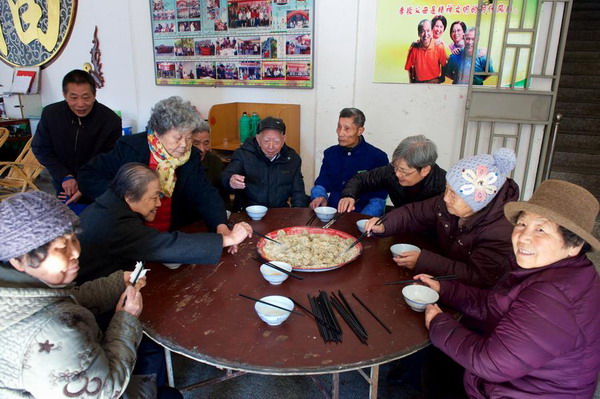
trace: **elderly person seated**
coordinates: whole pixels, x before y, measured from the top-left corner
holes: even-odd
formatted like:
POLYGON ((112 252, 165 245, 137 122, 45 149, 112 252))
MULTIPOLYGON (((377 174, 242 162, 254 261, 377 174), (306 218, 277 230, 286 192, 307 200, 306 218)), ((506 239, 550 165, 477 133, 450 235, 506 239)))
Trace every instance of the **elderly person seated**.
POLYGON ((385 190, 389 196, 394 206, 399 207, 409 203, 421 201, 441 194, 445 188, 445 178, 446 172, 436 164, 437 156, 437 148, 434 142, 422 135, 408 137, 401 141, 392 155, 392 162, 388 165, 376 168, 370 171, 358 174, 351 178, 346 185, 341 194, 342 199, 338 203, 338 212, 351 212, 355 210, 356 201, 364 192, 385 190))
POLYGON ((223 160, 211 150, 211 145, 210 128, 207 122, 202 120, 197 128, 192 133, 192 145, 199 150, 202 164, 206 175, 211 182, 216 188, 220 187, 220 175, 224 169, 225 166, 223 160))
MULTIPOLYGON (((79 170, 80 188, 84 194, 95 199, 104 193, 122 165, 132 162, 139 162, 158 172, 161 189, 161 205, 153 222, 148 222, 149 226, 154 227, 161 231, 172 231, 202 218, 210 230, 225 235, 230 233, 226 224, 227 218, 225 206, 216 188, 211 185, 200 162, 200 153, 192 144, 192 132, 201 125, 202 119, 196 110, 189 101, 184 101, 181 97, 173 96, 157 103, 154 107, 148 123, 148 132, 125 136, 119 139, 112 151, 97 156, 79 170)), ((230 251, 238 250, 236 246, 231 246, 230 251)))
POLYGON ((234 226, 231 232, 226 234, 204 233, 187 234, 180 232, 161 232, 143 223, 153 221, 161 204, 160 194, 161 190, 158 174, 144 165, 137 163, 129 163, 121 167, 107 191, 103 194, 81 214, 82 267, 78 281, 82 282, 106 276, 117 270, 129 269, 138 261, 147 261, 184 264, 215 264, 220 261, 222 248, 238 244, 251 235, 253 229, 246 223, 239 223, 234 226))
POLYGON ((285 134, 286 128, 282 119, 270 117, 265 117, 259 124, 256 137, 250 137, 233 153, 230 164, 226 167, 221 176, 221 182, 223 186, 235 194, 234 209, 240 209, 250 205, 262 205, 269 208, 288 207, 288 200, 292 207, 306 207, 309 201, 305 189, 301 168, 301 158, 294 150, 285 144, 286 138, 285 134))
POLYGON ((511 226, 504 216, 503 210, 505 203, 518 199, 519 191, 517 184, 507 176, 516 165, 516 157, 512 150, 502 147, 492 155, 478 155, 462 159, 453 166, 446 175, 447 183, 445 193, 424 201, 412 203, 393 210, 387 214, 386 220, 381 224, 377 224, 379 218, 372 218, 367 223, 364 229, 378 234, 391 235, 401 232, 419 233, 436 232, 438 245, 443 253, 437 254, 428 250, 404 252, 393 258, 398 265, 419 273, 428 273, 436 276, 440 275, 455 274, 464 283, 483 288, 491 288, 508 269, 508 257, 511 253, 510 236, 511 226))
POLYGON ((591 247, 600 251, 600 241, 591 234, 599 209, 598 201, 590 192, 574 184, 556 180, 547 180, 540 185, 528 202, 509 202, 504 208, 505 215, 514 225, 512 236, 513 253, 510 257, 510 274, 492 290, 483 290, 452 281, 438 282, 423 274, 415 276, 439 293, 441 302, 480 322, 484 333, 472 331, 441 310, 437 305, 428 305, 424 319, 433 344, 465 369, 464 388, 470 398, 593 398, 600 369, 600 314, 597 309, 600 302, 600 277, 585 253, 591 247))
MULTIPOLYGON (((388 158, 385 152, 366 142, 363 136, 364 126, 366 119, 364 113, 356 108, 344 108, 340 112, 336 129, 338 144, 330 147, 325 150, 320 172, 311 191, 311 208, 322 206, 338 207, 342 191, 349 180, 354 176, 388 164, 388 158)), ((381 190, 376 192, 363 192, 355 201, 356 210, 371 216, 378 216, 384 213, 386 196, 385 191, 381 190)))
POLYGON ((127 398, 156 397, 156 386, 152 379, 131 376, 136 362, 136 349, 142 337, 142 326, 138 319, 142 311, 142 296, 139 290, 146 282, 141 279, 135 287, 129 284, 129 273, 115 272, 106 278, 87 283, 76 289, 72 283, 78 274, 79 243, 75 231, 79 220, 67 207, 48 194, 36 191, 18 194, 0 203, 0 259, 9 262, 0 264, 0 308, 3 316, 0 331, 0 398, 47 398, 80 397, 111 398, 123 396, 127 398), (102 332, 96 323, 93 312, 109 311, 115 311, 106 331, 102 332))

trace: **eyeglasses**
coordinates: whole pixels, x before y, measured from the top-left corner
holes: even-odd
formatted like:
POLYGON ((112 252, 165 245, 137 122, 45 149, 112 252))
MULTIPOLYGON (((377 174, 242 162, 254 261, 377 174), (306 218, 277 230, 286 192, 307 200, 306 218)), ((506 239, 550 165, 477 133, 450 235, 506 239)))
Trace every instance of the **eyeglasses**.
POLYGON ((394 164, 392 163, 393 168, 395 173, 396 173, 403 177, 407 177, 417 172, 418 170, 419 169, 415 169, 411 171, 407 171, 402 169, 398 167, 394 164))

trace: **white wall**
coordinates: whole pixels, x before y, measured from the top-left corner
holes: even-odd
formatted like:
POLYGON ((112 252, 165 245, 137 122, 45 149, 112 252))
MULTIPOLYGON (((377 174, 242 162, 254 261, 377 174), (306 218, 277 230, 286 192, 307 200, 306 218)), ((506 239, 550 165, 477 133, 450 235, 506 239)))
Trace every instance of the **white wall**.
MULTIPOLYGON (((467 87, 424 85, 372 84, 375 35, 376 0, 315 0, 315 89, 217 88, 165 86, 156 86, 154 82, 153 51, 148 0, 106 0, 100 1, 80 0, 73 33, 61 56, 43 71, 41 84, 42 100, 45 105, 62 99, 61 80, 65 73, 74 68, 82 68, 83 62, 89 62, 94 28, 98 24, 104 76, 107 85, 98 91, 97 99, 111 108, 122 110, 124 119, 134 119, 134 130, 140 131, 145 127, 152 105, 159 100, 172 95, 179 95, 191 101, 206 118, 210 105, 228 102, 261 102, 294 103, 301 105, 301 151, 306 187, 310 190, 321 163, 323 149, 336 143, 335 130, 339 109, 352 106, 362 109, 367 117, 365 138, 391 155, 400 140, 408 135, 425 134, 438 144, 440 166, 448 168, 458 157, 467 87)), ((12 76, 11 68, 3 64, 0 67, 0 83, 9 88, 12 76)))

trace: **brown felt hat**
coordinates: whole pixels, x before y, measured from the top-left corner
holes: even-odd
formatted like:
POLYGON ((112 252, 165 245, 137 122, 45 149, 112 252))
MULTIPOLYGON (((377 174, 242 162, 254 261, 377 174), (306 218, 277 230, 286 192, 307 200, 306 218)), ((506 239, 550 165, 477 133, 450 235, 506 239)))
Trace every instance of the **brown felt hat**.
POLYGON ((600 242, 592 233, 599 210, 598 200, 587 190, 577 185, 565 181, 555 180, 546 180, 540 184, 528 201, 516 202, 510 202, 505 205, 504 209, 505 217, 514 225, 521 211, 538 214, 567 229, 576 234, 592 246, 595 251, 600 250, 600 242))

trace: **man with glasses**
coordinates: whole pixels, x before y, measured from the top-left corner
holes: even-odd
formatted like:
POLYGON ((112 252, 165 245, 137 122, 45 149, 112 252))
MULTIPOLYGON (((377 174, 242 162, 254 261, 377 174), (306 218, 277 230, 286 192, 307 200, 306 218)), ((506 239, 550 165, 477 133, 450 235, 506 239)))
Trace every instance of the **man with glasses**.
POLYGON ((338 203, 338 212, 350 212, 356 209, 356 200, 362 193, 382 190, 386 191, 395 207, 399 207, 409 203, 421 201, 435 196, 443 192, 445 188, 445 178, 446 172, 436 164, 437 156, 436 144, 422 135, 408 137, 401 141, 395 150, 390 164, 372 170, 366 173, 359 174, 350 179, 341 193, 342 198, 338 203))
POLYGON ((221 175, 222 186, 235 193, 234 210, 241 209, 249 205, 262 205, 269 208, 282 207, 306 207, 309 201, 305 192, 305 188, 301 171, 301 158, 293 149, 285 145, 285 124, 280 118, 266 117, 259 123, 257 135, 246 140, 241 147, 234 152, 230 162, 221 175))
MULTIPOLYGON (((389 159, 385 153, 367 142, 362 135, 364 131, 365 117, 363 112, 355 108, 345 108, 340 113, 336 131, 339 144, 330 147, 324 151, 324 157, 319 175, 311 192, 311 208, 322 206, 338 207, 338 203, 341 197, 341 193, 348 181, 356 175, 387 164, 389 159)), ((363 192, 360 198, 356 197, 356 211, 373 216, 380 216, 385 209, 386 193, 382 190, 374 192, 363 192)))

